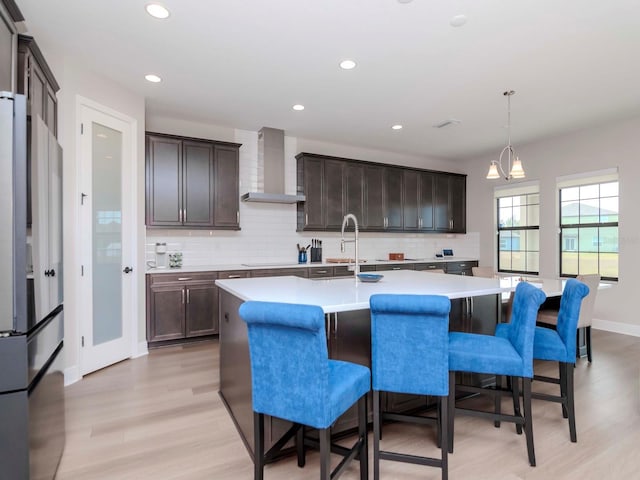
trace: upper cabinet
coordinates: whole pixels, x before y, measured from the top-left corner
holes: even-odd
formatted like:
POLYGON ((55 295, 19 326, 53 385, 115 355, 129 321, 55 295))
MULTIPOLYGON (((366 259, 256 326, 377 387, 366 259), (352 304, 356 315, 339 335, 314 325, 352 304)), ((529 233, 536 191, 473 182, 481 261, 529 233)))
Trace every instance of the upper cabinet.
POLYGON ((462 175, 444 174, 436 176, 434 186, 434 195, 435 209, 434 218, 435 230, 439 232, 466 233, 466 176, 462 175))
POLYGON ((298 231, 340 231, 342 219, 347 213, 353 213, 359 219, 361 231, 370 231, 442 233, 466 233, 466 176, 462 175, 393 166, 300 152, 298 156, 298 193, 306 194, 306 201, 298 204, 298 231))
POLYGON ((32 120, 40 116, 51 132, 57 137, 57 102, 56 93, 60 88, 33 37, 19 34, 18 38, 17 87, 17 93, 27 95, 27 113, 32 120))
POLYGON ((146 134, 146 225, 150 227, 239 229, 239 144, 235 144, 152 133, 146 134))

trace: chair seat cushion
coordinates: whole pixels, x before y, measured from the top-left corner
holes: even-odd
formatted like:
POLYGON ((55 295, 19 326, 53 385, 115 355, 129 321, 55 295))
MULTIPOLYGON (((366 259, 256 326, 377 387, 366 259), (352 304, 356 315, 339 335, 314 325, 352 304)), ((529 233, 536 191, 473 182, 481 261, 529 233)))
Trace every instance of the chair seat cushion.
MULTIPOLYGON (((306 424, 316 428, 328 428, 341 415, 361 397, 370 390, 370 370, 366 367, 353 363, 336 360, 329 360, 329 405, 325 405, 327 415, 322 419, 323 415, 318 415, 317 420, 306 424)), ((310 396, 315 393, 309 392, 310 396)))
MULTIPOLYGON (((570 357, 565 346, 556 330, 543 327, 536 327, 534 341, 533 358, 539 360, 545 360, 567 362, 573 361, 570 357)), ((508 329, 512 326, 509 324, 498 324, 495 331, 496 337, 507 338, 508 334, 508 329)))
POLYGON ((450 371, 456 371, 516 376, 526 376, 522 359, 508 339, 494 336, 455 332, 451 332, 449 336, 449 367, 450 371))

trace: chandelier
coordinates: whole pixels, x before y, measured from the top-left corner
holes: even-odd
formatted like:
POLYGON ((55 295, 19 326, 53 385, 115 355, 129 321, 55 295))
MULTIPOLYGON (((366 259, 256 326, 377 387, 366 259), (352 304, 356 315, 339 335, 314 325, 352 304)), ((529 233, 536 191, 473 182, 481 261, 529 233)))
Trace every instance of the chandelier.
POLYGON ((497 179, 503 177, 507 180, 514 178, 517 179, 526 177, 521 162, 517 156, 511 144, 511 111, 510 102, 511 96, 515 94, 515 90, 508 90, 502 94, 507 97, 508 109, 507 121, 508 143, 502 150, 497 161, 496 160, 492 161, 486 178, 489 179, 497 179), (507 160, 507 169, 505 170, 501 164, 506 152, 507 160), (505 173, 509 170, 509 174, 505 173))

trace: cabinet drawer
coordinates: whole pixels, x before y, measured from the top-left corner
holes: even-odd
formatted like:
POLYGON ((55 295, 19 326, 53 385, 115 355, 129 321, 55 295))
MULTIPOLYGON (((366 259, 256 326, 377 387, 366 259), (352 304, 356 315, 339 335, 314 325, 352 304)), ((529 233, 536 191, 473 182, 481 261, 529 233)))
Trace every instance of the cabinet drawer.
POLYGON ((404 263, 406 264, 387 264, 377 265, 376 268, 377 271, 404 270, 413 270, 414 268, 413 264, 409 263, 404 263))
POLYGON ((224 279, 245 278, 249 278, 250 276, 250 271, 248 270, 234 270, 232 271, 222 271, 218 272, 217 278, 220 279, 224 279))
POLYGON ((330 277, 335 276, 335 272, 334 267, 313 267, 309 269, 309 278, 317 278, 330 277))
POLYGON ((214 281, 218 278, 218 274, 215 272, 199 272, 195 273, 191 272, 182 272, 178 273, 147 274, 148 284, 152 285, 172 283, 201 282, 214 281))
POLYGON ((262 269, 254 270, 250 273, 252 277, 258 277, 281 276, 296 276, 304 278, 308 278, 308 273, 306 268, 285 268, 281 269, 262 269))
POLYGON ((423 271, 437 269, 445 269, 445 263, 441 262, 434 262, 430 263, 424 263, 414 264, 414 269, 418 271, 423 271))
MULTIPOLYGON (((348 269, 350 268, 346 265, 341 265, 343 266, 337 266, 333 267, 334 275, 335 276, 353 276, 353 271, 348 269)), ((360 264, 360 268, 362 272, 367 271, 364 267, 366 266, 360 264)))
POLYGON ((452 274, 456 274, 471 275, 472 273, 472 267, 478 265, 478 261, 463 261, 459 262, 446 262, 446 273, 452 274))

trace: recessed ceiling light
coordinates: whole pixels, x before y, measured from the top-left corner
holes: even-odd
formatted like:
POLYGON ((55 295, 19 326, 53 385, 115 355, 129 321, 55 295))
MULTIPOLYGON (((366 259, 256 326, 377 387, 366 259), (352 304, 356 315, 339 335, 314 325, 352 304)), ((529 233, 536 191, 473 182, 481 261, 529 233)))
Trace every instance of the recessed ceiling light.
POLYGON ((340 62, 340 67, 345 70, 349 70, 355 68, 356 66, 356 62, 352 60, 348 59, 346 59, 340 62))
POLYGON ((400 130, 404 127, 402 125, 398 124, 397 124, 390 127, 394 130, 400 130))
POLYGON ((405 4, 411 3, 414 0, 398 0, 398 3, 405 4))
POLYGON ((462 15, 457 15, 453 16, 450 20, 450 25, 454 27, 458 27, 462 26, 467 22, 467 18, 466 16, 461 14, 462 15))
POLYGON ((292 108, 297 111, 301 111, 305 109, 304 105, 298 104, 294 104, 292 108))
POLYGON ((168 10, 163 6, 159 4, 152 3, 147 5, 145 7, 148 14, 158 19, 164 19, 168 18, 170 14, 168 10))
POLYGON ((145 79, 150 82, 154 83, 158 83, 162 81, 161 77, 158 76, 154 74, 147 74, 146 76, 145 74, 145 79))

